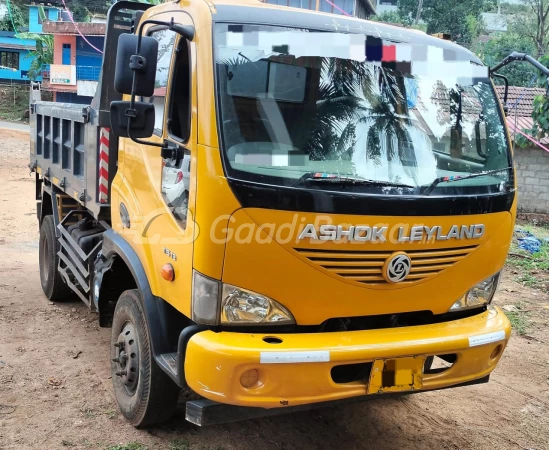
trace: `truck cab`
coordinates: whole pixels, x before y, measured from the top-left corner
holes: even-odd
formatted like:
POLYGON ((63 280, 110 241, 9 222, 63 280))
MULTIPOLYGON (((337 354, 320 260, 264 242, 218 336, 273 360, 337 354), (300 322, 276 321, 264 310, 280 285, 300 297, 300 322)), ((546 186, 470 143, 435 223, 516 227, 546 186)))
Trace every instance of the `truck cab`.
MULTIPOLYGON (((487 70, 474 54, 449 41, 379 23, 249 1, 207 1, 164 3, 133 15, 133 31, 120 38, 117 52, 103 68, 101 88, 90 108, 88 163, 84 183, 94 185, 95 196, 75 196, 43 152, 32 154, 40 189, 41 223, 51 212, 55 238, 45 232, 41 260, 47 261, 54 247, 53 263, 41 268, 46 295, 54 299, 52 283, 73 286, 112 331, 111 362, 116 399, 127 420, 140 427, 168 419, 176 405, 179 388, 189 388, 206 401, 187 409, 187 419, 202 424, 207 405, 230 405, 240 411, 285 410, 376 395, 423 391, 488 381, 511 335, 510 324, 501 310, 491 304, 511 240, 516 210, 516 181, 504 115, 487 70), (80 246, 82 222, 94 240, 81 260, 86 277, 67 249, 80 246), (108 160, 101 153, 101 138, 109 132, 108 160), (59 208, 59 198, 71 205, 69 214, 59 208)), ((34 148, 44 148, 47 102, 35 102, 33 114, 42 116, 36 129, 34 148)), ((120 1, 108 15, 113 20, 131 6, 120 1)), ((63 117, 52 115, 49 127, 63 127, 63 117)), ((108 34, 104 51, 117 44, 108 34)), ((74 173, 74 161, 63 170, 74 173)))

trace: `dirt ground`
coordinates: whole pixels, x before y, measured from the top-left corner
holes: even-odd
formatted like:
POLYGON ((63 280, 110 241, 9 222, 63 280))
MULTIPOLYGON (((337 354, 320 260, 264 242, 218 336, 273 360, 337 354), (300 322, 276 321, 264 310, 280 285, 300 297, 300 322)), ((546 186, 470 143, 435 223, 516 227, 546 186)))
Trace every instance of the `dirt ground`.
POLYGON ((357 404, 206 428, 197 428, 185 422, 182 408, 169 424, 146 431, 137 430, 127 424, 117 410, 111 387, 109 355, 109 330, 98 328, 95 316, 81 303, 54 305, 47 301, 41 291, 38 270, 38 232, 33 178, 28 171, 28 135, 0 130, 0 449, 59 449, 63 448, 124 450, 129 449, 332 449, 549 449, 549 294, 517 283, 515 270, 508 268, 495 302, 501 305, 518 304, 528 319, 522 330, 523 334, 515 333, 489 384, 425 393, 398 399, 381 398, 357 404))

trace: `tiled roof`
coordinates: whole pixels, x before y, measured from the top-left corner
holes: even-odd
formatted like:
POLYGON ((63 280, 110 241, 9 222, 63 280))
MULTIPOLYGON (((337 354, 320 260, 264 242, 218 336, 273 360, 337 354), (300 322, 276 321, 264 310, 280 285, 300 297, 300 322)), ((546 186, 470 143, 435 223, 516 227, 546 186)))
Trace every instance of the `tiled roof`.
POLYGON ((32 51, 36 50, 36 49, 35 45, 16 44, 0 43, 0 48, 3 49, 27 50, 32 50, 32 51))
MULTIPOLYGON (((507 125, 510 131, 511 139, 514 139, 515 131, 517 132, 531 129, 533 125, 533 118, 522 117, 508 116, 506 118, 507 125)), ((549 138, 544 136, 539 142, 545 146, 549 144, 549 138)))
MULTIPOLYGON (((538 95, 545 95, 546 91, 542 88, 529 88, 514 86, 509 86, 507 104, 509 109, 506 120, 512 139, 514 138, 515 132, 532 129, 533 121, 532 117, 534 97, 538 95)), ((496 92, 503 103, 504 86, 496 86, 496 92)), ((539 142, 545 146, 549 144, 549 138, 542 138, 539 142)))
MULTIPOLYGON (((509 115, 516 115, 519 117, 531 117, 533 109, 532 106, 534 97, 538 95, 545 95, 545 89, 541 88, 529 88, 514 86, 509 86, 508 97, 507 104, 509 108, 509 115)), ((504 86, 496 86, 496 91, 502 102, 503 100, 504 86)))

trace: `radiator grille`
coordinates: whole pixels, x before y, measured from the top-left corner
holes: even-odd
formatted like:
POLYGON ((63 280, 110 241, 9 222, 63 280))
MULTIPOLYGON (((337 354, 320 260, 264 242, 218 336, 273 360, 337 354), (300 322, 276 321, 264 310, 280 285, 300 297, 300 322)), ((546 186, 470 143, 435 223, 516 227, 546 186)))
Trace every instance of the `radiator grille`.
MULTIPOLYGON (((383 277, 383 266, 389 257, 399 250, 362 251, 358 250, 334 250, 299 248, 293 249, 311 262, 328 272, 347 280, 370 285, 390 285, 383 277)), ((405 251, 411 261, 411 270, 406 279, 398 284, 413 284, 440 273, 466 257, 479 246, 475 245, 455 248, 416 250, 405 251)))

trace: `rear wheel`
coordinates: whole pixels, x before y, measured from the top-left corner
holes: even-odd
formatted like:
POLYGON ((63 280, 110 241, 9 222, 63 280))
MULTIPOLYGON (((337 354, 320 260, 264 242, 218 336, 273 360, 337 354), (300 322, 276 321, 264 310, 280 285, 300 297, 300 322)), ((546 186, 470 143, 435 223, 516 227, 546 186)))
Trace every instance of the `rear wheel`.
POLYGON ((118 301, 114 312, 111 342, 111 364, 112 376, 116 400, 122 413, 129 422, 136 427, 145 427, 166 421, 171 417, 176 407, 180 388, 158 366, 153 357, 149 330, 146 321, 141 299, 138 290, 123 291, 118 301))
POLYGON ((73 292, 65 282, 58 270, 59 262, 58 253, 60 249, 60 244, 55 234, 55 227, 52 215, 46 215, 43 219, 40 227, 39 250, 39 266, 42 289, 49 300, 57 302, 69 300, 74 297, 73 292))

